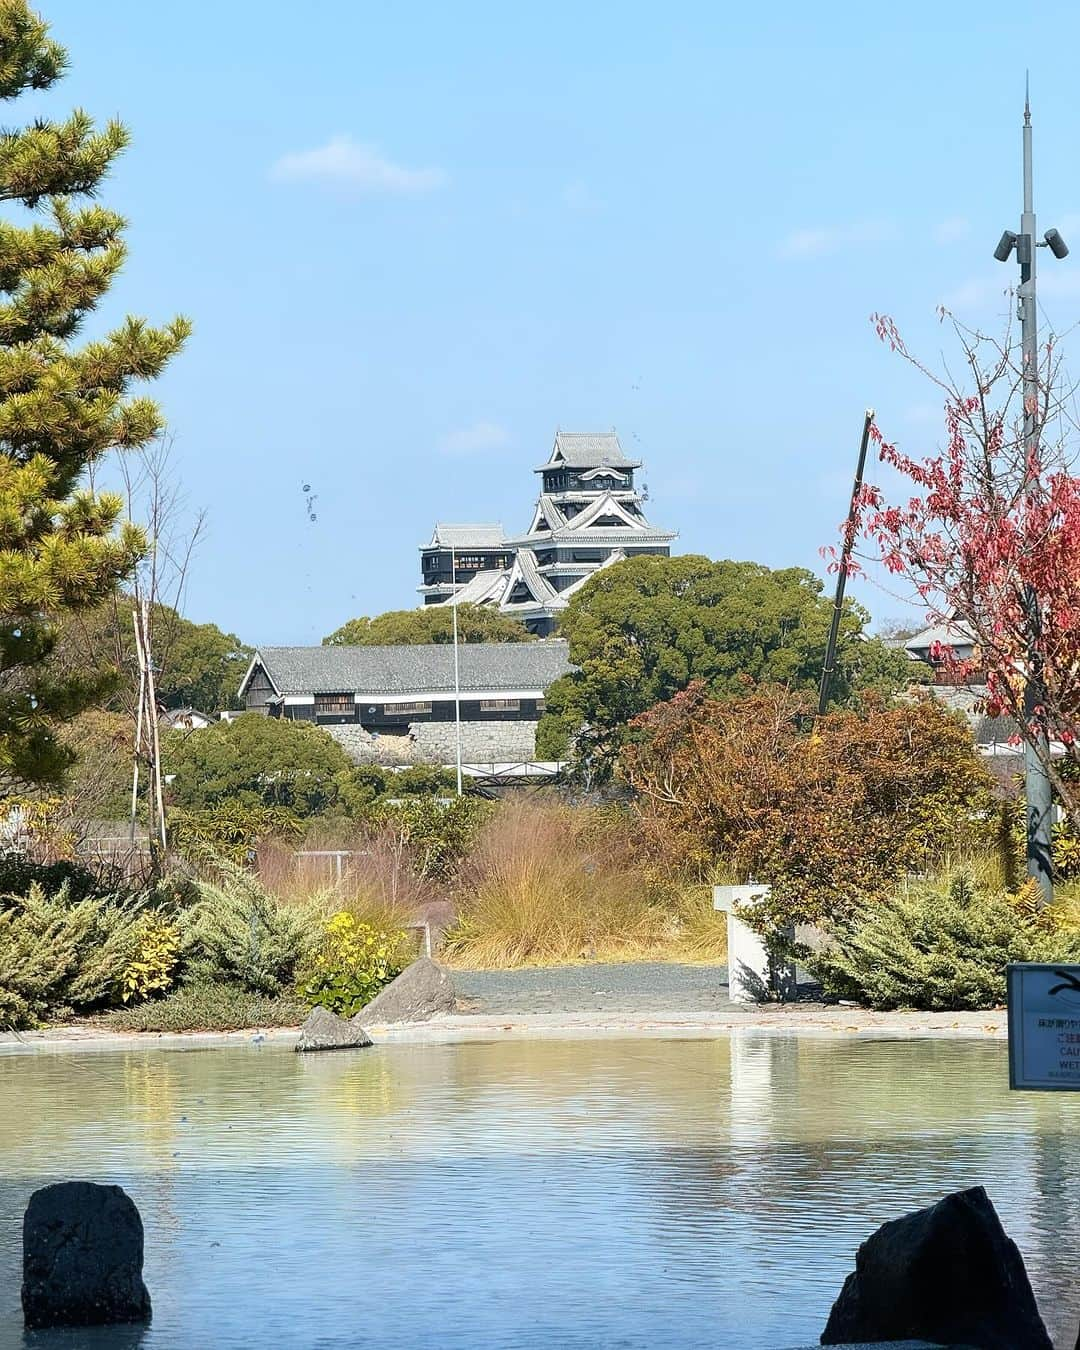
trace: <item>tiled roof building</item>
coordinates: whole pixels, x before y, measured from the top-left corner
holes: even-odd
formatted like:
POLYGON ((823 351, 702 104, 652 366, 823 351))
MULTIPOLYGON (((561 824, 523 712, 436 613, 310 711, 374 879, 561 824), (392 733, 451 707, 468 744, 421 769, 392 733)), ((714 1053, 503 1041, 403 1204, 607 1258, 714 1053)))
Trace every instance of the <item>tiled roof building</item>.
POLYGON ((545 636, 552 631, 556 617, 572 595, 592 574, 607 564, 642 553, 667 556, 676 533, 652 526, 642 512, 646 494, 635 486, 634 475, 642 464, 625 456, 615 431, 600 433, 558 432, 549 459, 535 471, 542 476, 540 493, 527 531, 507 538, 499 525, 436 525, 431 543, 421 550, 423 581, 419 589, 426 603, 472 603, 497 607, 501 612, 518 618, 532 631, 545 636))
MULTIPOLYGON (((384 646, 261 647, 255 653, 239 690, 247 710, 339 729, 351 726, 384 736, 414 734, 417 724, 455 722, 456 710, 453 646, 446 644, 384 646)), ((554 640, 517 643, 464 643, 458 647, 461 722, 471 725, 511 722, 528 725, 529 741, 544 707, 545 690, 570 668, 566 641, 554 640)))

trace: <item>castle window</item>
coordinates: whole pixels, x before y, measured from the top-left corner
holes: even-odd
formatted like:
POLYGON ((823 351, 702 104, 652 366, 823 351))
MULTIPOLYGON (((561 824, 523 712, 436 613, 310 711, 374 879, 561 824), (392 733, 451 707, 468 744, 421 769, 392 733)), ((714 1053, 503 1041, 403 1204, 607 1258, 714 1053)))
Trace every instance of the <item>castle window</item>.
POLYGON ((316 716, 352 716, 355 711, 355 700, 352 693, 328 693, 326 694, 316 694, 314 706, 316 716))
POLYGON ((515 698, 491 698, 480 700, 480 710, 484 712, 505 711, 517 711, 520 707, 520 701, 515 698))

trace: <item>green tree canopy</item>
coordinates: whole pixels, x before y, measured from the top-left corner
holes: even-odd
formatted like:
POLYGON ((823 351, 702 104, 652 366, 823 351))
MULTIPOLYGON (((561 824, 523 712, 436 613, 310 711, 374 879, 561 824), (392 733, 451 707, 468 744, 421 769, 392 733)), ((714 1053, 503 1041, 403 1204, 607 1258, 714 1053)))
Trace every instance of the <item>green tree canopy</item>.
MULTIPOLYGON (((570 642, 570 659, 578 669, 557 681, 547 692, 547 710, 539 725, 537 754, 542 758, 563 758, 572 750, 600 777, 609 773, 632 718, 700 679, 711 693, 723 696, 744 692, 749 684, 769 682, 793 688, 816 688, 820 678, 832 609, 819 578, 802 568, 773 571, 756 563, 712 560, 694 555, 667 558, 642 555, 604 568, 574 595, 562 617, 560 631, 570 642)), ((910 679, 908 658, 863 635, 867 613, 849 601, 841 622, 838 667, 832 690, 833 703, 845 704, 860 685, 860 670, 875 689, 893 691, 910 679)))
POLYGON ((253 649, 245 645, 233 634, 224 632, 212 623, 194 623, 167 606, 160 606, 154 633, 155 653, 160 653, 161 673, 157 681, 157 698, 169 708, 190 707, 206 713, 239 708, 238 688, 250 661, 253 649))
POLYGON ((130 810, 134 745, 134 725, 130 717, 100 708, 89 708, 60 728, 59 735, 78 757, 66 778, 63 800, 65 808, 73 822, 81 828, 94 821, 126 819, 130 810))
MULTIPOLYGON (((168 709, 191 707, 208 714, 225 709, 239 709, 238 688, 253 650, 212 623, 197 624, 187 619, 170 606, 157 603, 151 610, 152 639, 158 702, 168 709)), ((118 681, 104 703, 111 709, 133 710, 139 681, 132 615, 134 600, 123 593, 102 607, 73 616, 62 624, 51 663, 55 669, 112 668, 118 681)))
MULTIPOLYGON (((70 342, 110 287, 124 260, 123 218, 92 200, 116 156, 125 148, 129 135, 118 121, 97 130, 88 115, 79 110, 60 122, 39 115, 24 129, 6 130, 0 140, 0 199, 31 212, 30 220, 0 221, 0 755, 0 783, 57 783, 74 756, 56 735, 56 726, 96 701, 112 675, 107 669, 57 671, 49 662, 58 620, 100 605, 132 571, 146 544, 141 530, 122 522, 122 498, 90 488, 86 474, 111 451, 143 447, 161 432, 162 417, 152 400, 129 396, 132 384, 158 375, 186 338, 190 325, 181 318, 158 330, 135 318, 78 348, 70 342)), ((0 100, 51 87, 65 71, 66 55, 24 0, 4 0, 0 7, 0 100)))
POLYGON ((188 809, 212 808, 226 803, 285 808, 299 818, 320 814, 338 802, 338 777, 348 775, 352 764, 342 747, 324 730, 314 725, 245 713, 231 723, 221 722, 197 731, 168 733, 162 748, 164 772, 171 777, 168 794, 175 805, 188 809))
MULTIPOLYGON (((398 645, 449 644, 452 640, 452 611, 450 606, 432 605, 410 610, 390 611, 371 618, 363 617, 352 619, 323 639, 323 645, 398 645)), ((459 641, 468 643, 487 642, 514 643, 535 640, 520 622, 502 615, 493 609, 464 603, 458 606, 459 641)))

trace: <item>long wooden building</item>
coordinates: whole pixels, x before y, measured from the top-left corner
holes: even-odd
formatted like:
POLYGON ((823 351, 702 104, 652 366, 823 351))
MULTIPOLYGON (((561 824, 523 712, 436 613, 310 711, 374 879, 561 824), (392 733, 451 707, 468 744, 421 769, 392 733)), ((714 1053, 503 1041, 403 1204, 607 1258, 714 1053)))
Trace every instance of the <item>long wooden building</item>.
MULTIPOLYGON (((405 733, 415 723, 455 721, 454 655, 452 646, 435 644, 398 646, 261 647, 256 651, 239 689, 247 710, 326 726, 359 725, 368 731, 405 733)), ((510 721, 535 723, 543 712, 546 689, 570 668, 566 641, 551 640, 507 644, 485 643, 459 645, 460 720, 471 723, 510 721)))

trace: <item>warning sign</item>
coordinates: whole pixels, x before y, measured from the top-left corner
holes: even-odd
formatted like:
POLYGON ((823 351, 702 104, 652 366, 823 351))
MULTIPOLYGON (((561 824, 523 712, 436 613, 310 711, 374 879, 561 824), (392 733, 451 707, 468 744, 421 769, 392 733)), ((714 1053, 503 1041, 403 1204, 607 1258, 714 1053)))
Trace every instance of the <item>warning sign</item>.
POLYGON ((1019 1090, 1080 1090, 1080 965, 1049 965, 1030 963, 1018 963, 1007 966, 1010 1087, 1019 1090))

